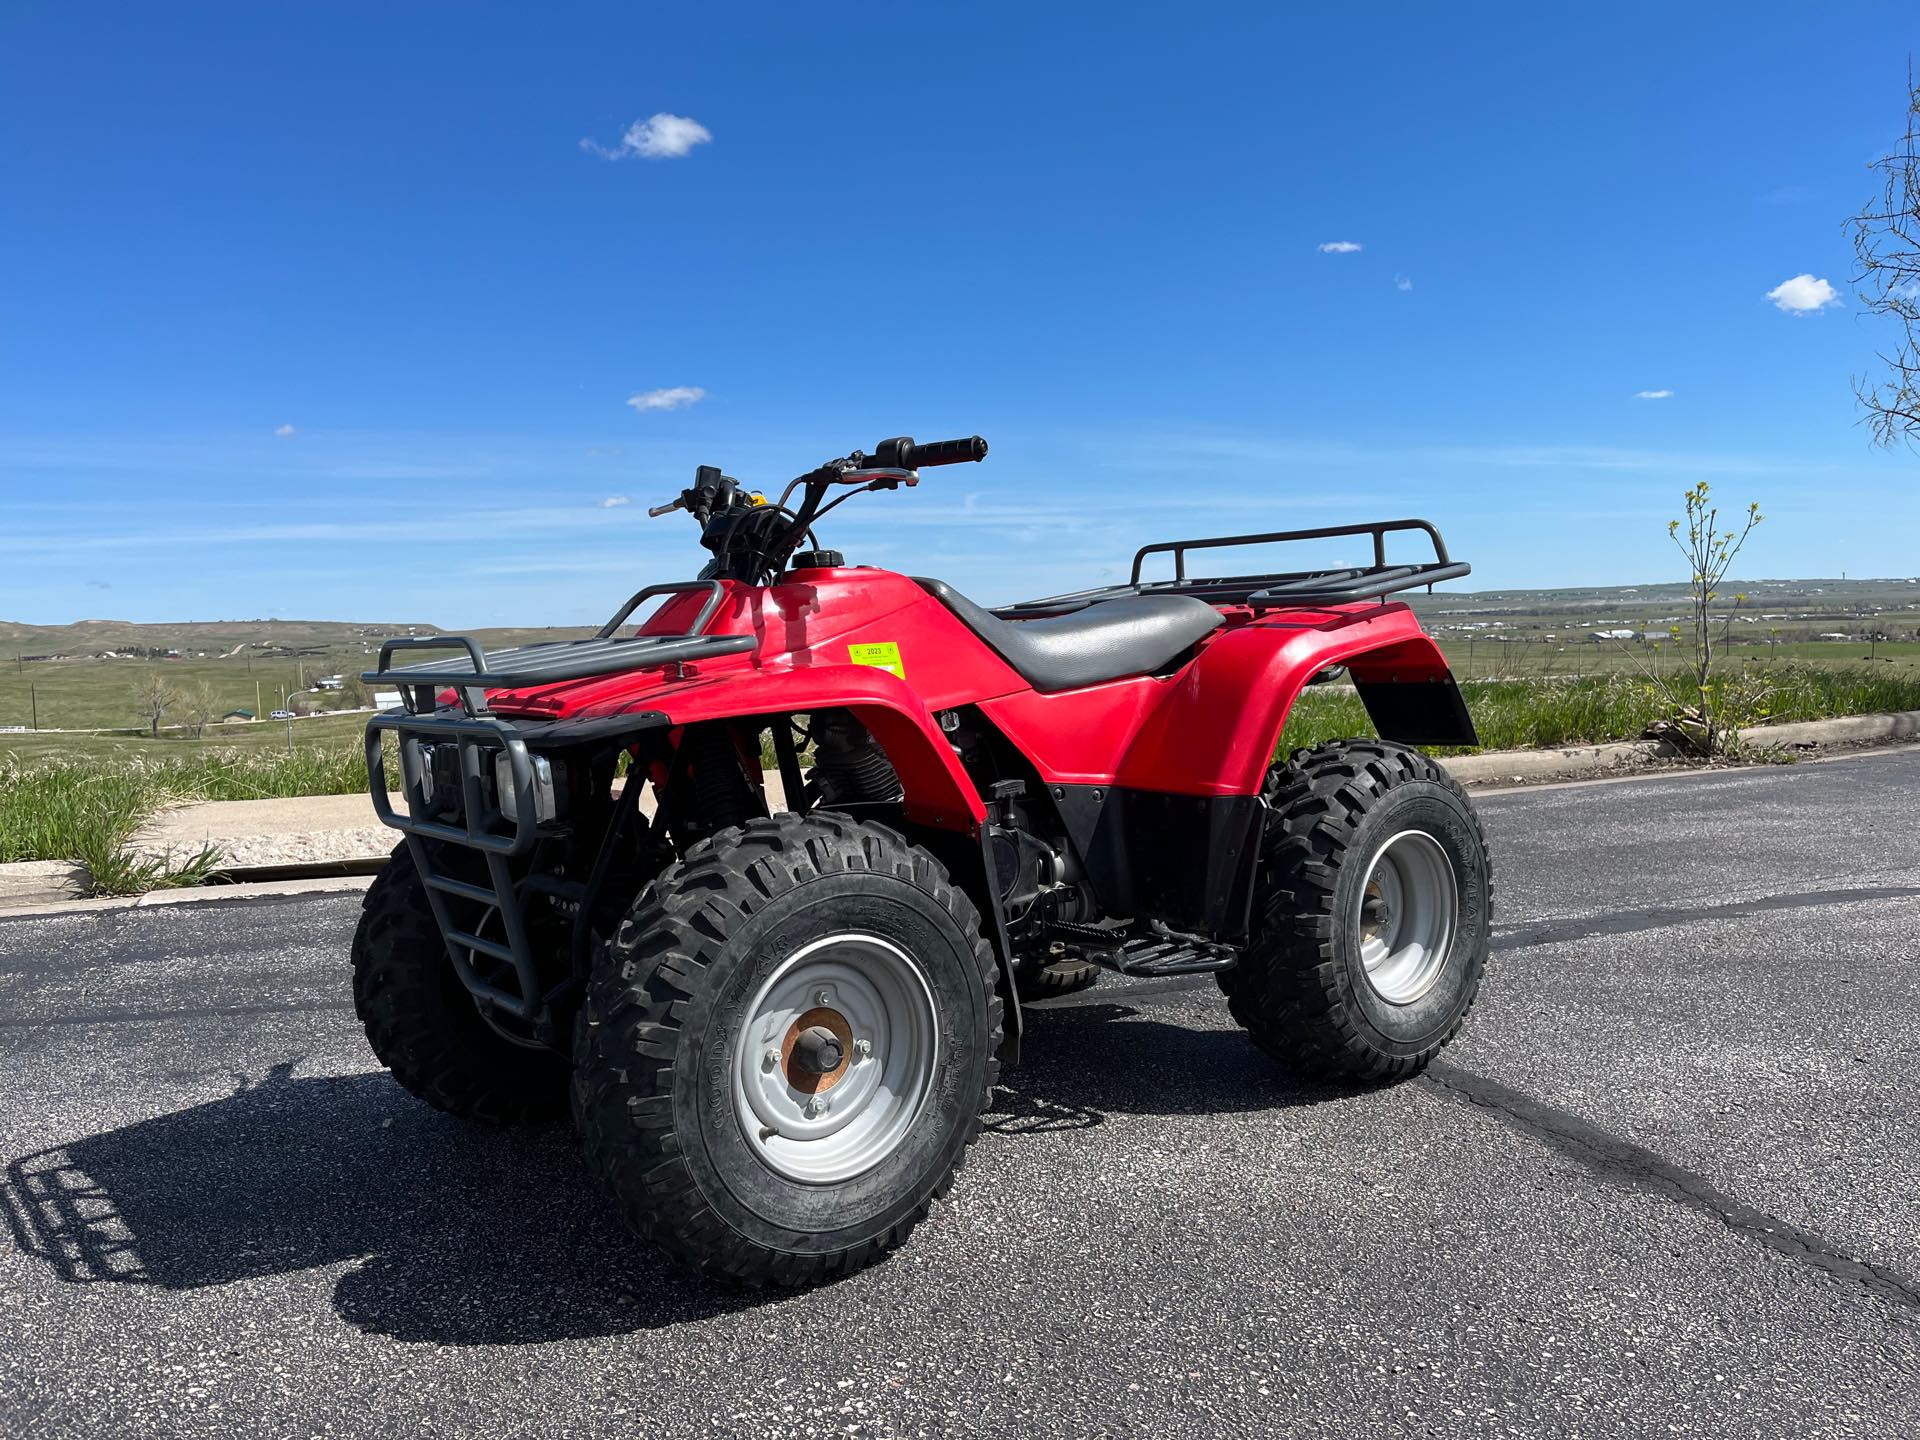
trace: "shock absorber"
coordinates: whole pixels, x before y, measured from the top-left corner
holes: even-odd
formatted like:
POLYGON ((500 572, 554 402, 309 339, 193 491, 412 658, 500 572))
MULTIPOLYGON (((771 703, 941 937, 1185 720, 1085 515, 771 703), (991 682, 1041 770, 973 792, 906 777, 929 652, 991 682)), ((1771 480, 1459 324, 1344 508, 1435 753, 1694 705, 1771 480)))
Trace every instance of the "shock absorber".
POLYGON ((904 799, 904 789, 890 760, 867 728, 847 710, 837 709, 813 713, 810 729, 815 748, 814 779, 820 787, 822 803, 841 805, 861 803, 894 803, 904 799))
POLYGON ((676 807, 677 831, 703 837, 763 813, 746 778, 734 739, 724 724, 691 726, 682 738, 677 757, 684 779, 683 802, 676 807))

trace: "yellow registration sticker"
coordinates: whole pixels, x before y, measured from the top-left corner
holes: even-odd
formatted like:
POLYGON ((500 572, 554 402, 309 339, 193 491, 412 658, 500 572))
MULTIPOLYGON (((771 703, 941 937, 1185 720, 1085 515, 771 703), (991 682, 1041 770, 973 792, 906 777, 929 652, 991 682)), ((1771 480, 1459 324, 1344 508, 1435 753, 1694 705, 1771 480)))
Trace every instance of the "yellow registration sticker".
POLYGON ((883 669, 904 680, 905 674, 898 644, 893 642, 850 643, 850 657, 854 664, 871 666, 883 669))

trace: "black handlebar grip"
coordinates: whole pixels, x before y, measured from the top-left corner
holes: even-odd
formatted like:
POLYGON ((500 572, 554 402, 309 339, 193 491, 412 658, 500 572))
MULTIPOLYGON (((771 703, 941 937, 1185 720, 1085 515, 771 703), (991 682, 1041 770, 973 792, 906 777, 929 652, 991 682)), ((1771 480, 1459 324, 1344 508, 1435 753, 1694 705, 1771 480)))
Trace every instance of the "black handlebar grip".
POLYGON ((877 464, 906 469, 917 469, 932 466, 981 461, 988 452, 988 443, 978 435, 972 437, 924 444, 915 444, 910 437, 898 437, 880 442, 873 458, 877 464))

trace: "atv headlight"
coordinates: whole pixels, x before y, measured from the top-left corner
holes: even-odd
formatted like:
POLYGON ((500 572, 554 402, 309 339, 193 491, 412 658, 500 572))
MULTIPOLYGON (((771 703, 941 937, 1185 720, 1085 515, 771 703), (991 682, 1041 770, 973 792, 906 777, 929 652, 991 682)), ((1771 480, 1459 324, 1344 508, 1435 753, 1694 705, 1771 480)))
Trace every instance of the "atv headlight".
POLYGON ((458 744, 421 743, 418 748, 418 778, 424 802, 429 809, 437 812, 449 809, 457 804, 461 791, 458 744))
MULTIPOLYGON (((544 756, 529 755, 533 781, 533 813, 537 824, 553 820, 558 813, 559 801, 550 760, 544 756)), ((502 750, 496 757, 494 770, 499 809, 503 816, 517 821, 519 800, 516 794, 510 756, 502 750)))

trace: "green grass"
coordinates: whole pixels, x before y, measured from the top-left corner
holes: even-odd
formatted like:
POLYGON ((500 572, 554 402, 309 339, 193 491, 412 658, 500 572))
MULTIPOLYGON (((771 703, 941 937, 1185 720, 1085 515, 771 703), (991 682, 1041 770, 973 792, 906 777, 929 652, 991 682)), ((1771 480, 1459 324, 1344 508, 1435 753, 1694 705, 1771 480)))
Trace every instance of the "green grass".
POLYGON ((366 788, 365 762, 359 745, 335 744, 285 752, 206 749, 160 757, 133 752, 106 761, 99 757, 0 755, 0 861, 69 860, 87 867, 93 894, 132 894, 169 886, 200 883, 218 868, 219 853, 207 849, 182 857, 155 857, 133 849, 129 842, 145 819, 167 805, 198 801, 237 800, 360 792, 366 788))
MULTIPOLYGON (((1643 676, 1619 673, 1610 675, 1518 680, 1466 680, 1460 685, 1484 749, 1545 748, 1633 739, 1668 712, 1668 698, 1643 676)), ((1877 712, 1920 709, 1920 673, 1890 667, 1841 669, 1810 665, 1750 666, 1728 670, 1728 682, 1761 723, 1798 721, 1877 712)), ((1328 687, 1304 691, 1291 713, 1281 739, 1281 752, 1335 738, 1372 735, 1373 729, 1357 694, 1328 687)))

